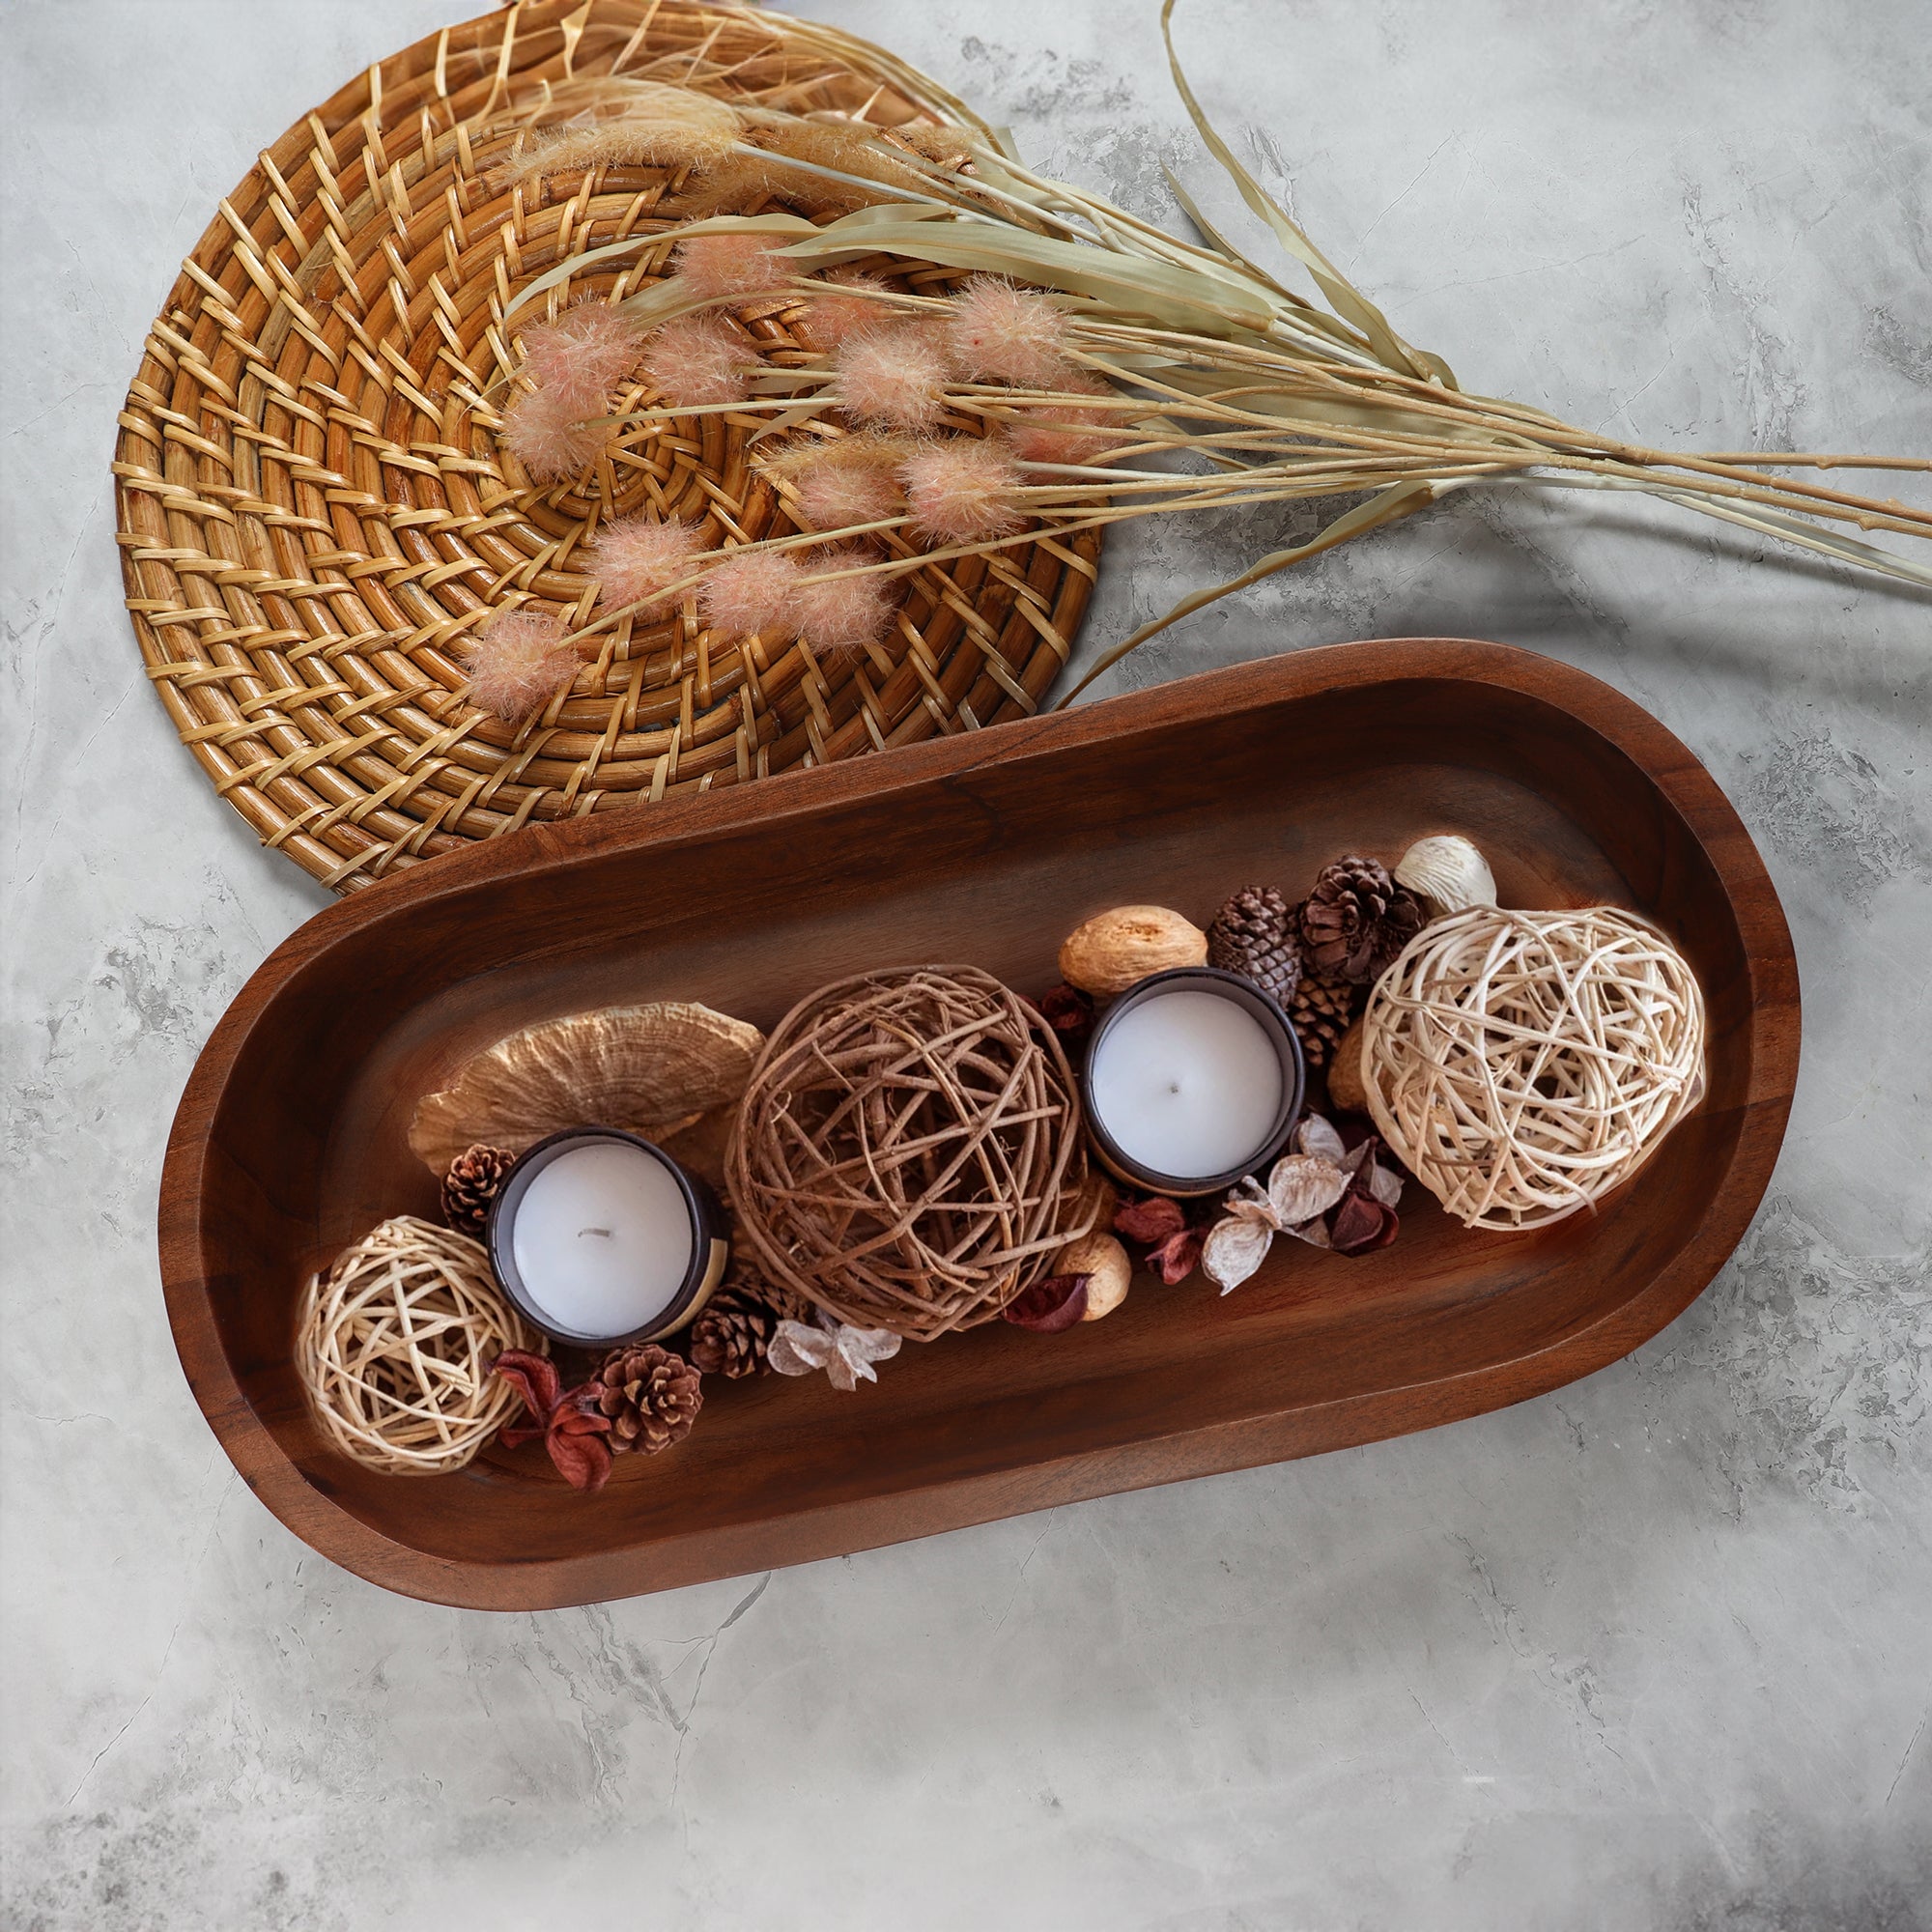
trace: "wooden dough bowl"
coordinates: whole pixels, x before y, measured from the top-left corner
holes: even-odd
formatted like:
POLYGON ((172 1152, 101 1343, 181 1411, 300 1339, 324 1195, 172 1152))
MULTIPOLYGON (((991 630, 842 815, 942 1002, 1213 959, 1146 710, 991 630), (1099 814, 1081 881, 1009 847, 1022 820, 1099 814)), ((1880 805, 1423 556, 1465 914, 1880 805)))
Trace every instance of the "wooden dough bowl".
POLYGON ((213 1033, 180 1103, 161 1186, 160 1249, 169 1313, 188 1382, 233 1463, 269 1507, 313 1548, 382 1586, 449 1605, 518 1610, 609 1599, 852 1551, 1059 1503, 1368 1442, 1529 1399, 1607 1365, 1670 1322, 1710 1281, 1744 1233, 1772 1173, 1795 1084, 1800 1030, 1796 961, 1775 891, 1739 817, 1688 749, 1626 697, 1563 664, 1481 642, 1420 639, 1317 648, 1062 713, 636 811, 539 826, 385 881, 309 921, 258 970, 213 1033), (1281 1240, 1259 1276, 1224 1299, 1200 1276, 1170 1290, 1143 1276, 1113 1317, 1051 1338, 997 1324, 903 1351, 855 1395, 814 1378, 710 1382, 699 1428, 668 1454, 623 1459, 601 1495, 569 1493, 536 1448, 488 1451, 455 1476, 410 1480, 375 1474, 329 1452, 306 1412, 291 1363, 292 1318, 305 1274, 387 1213, 434 1213, 434 1182, 405 1144, 412 1107, 469 1053, 527 1022, 602 1003, 696 999, 768 1028, 802 993, 843 974, 887 963, 972 962, 1035 994, 1053 981, 1056 947, 1079 920, 1119 901, 1169 903, 1203 923, 1230 890, 1263 880, 1298 892, 1321 864, 1350 848, 1394 858, 1419 835, 1461 830, 1490 856, 1505 905, 1625 904, 1658 919, 1689 954, 1709 996, 1710 1095, 1638 1177, 1600 1211, 1532 1235, 1468 1234, 1410 1190, 1395 1246, 1350 1261, 1281 1240))

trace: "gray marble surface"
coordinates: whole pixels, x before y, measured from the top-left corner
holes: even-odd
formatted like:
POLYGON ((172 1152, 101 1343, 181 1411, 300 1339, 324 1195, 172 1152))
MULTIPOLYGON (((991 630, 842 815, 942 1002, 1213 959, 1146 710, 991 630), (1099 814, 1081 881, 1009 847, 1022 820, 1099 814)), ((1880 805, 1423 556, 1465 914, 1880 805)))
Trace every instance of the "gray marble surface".
MULTIPOLYGON (((1932 1285, 1928 1285, 1932 602, 1632 508, 1466 499, 1208 612, 1150 648, 1122 683, 1359 635, 1457 632, 1509 639, 1586 667, 1655 710, 1705 758, 1758 838, 1795 929, 1807 998, 1804 1073, 1772 1194, 1737 1259, 1675 1326, 1601 1376, 1513 1410, 1356 1452, 1060 1510, 895 1549, 643 1600, 535 1617, 456 1613, 381 1594, 307 1552, 250 1497, 206 1431, 175 1366, 156 1280, 152 1212, 167 1120, 198 1046, 249 970, 323 900, 214 800, 150 696, 120 607, 108 467, 117 405, 177 261, 259 147, 357 68, 457 14, 453 0, 12 0, 5 10, 6 930, 5 1923, 23 1928, 517 1928, 589 1923, 756 1928, 1457 1932, 1516 1928, 1899 1932, 1932 1914, 1932 1285)), ((1926 1, 1703 0, 1693 5, 1191 0, 1180 32, 1203 98, 1336 259, 1470 384, 1667 444, 1932 449, 1926 1)), ((1226 207, 1160 68, 1153 0, 978 0, 968 9, 811 0, 813 11, 889 42, 1013 126, 1030 158, 1160 213, 1162 160, 1226 207)), ((1092 647, 1278 541, 1278 525, 1230 518, 1117 543, 1087 636, 1092 647)))

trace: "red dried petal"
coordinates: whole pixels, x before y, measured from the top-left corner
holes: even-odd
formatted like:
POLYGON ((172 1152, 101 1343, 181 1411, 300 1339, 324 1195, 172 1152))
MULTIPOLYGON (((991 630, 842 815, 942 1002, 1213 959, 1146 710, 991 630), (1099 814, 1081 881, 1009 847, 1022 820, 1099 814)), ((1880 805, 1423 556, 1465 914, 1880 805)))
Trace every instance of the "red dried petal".
POLYGON ((1088 1272, 1051 1277, 1034 1285, 1010 1301, 1003 1312, 1005 1321, 1035 1333, 1053 1334, 1068 1330, 1084 1319, 1088 1301, 1088 1272))
POLYGON ((1348 1255, 1365 1253, 1387 1246, 1395 1237, 1399 1225, 1398 1216, 1368 1194, 1351 1191, 1337 1208, 1329 1223, 1331 1244, 1335 1252, 1348 1255))
POLYGON ((504 1440, 526 1440, 543 1430, 561 1397, 560 1376, 554 1364, 546 1357, 523 1350, 510 1350, 500 1352, 493 1365, 493 1372, 510 1383, 522 1397, 530 1422, 513 1425, 503 1431, 504 1440))
POLYGON ((546 1439, 552 1463, 573 1487, 581 1492, 593 1492, 603 1487, 611 1472, 611 1459, 610 1448, 601 1435, 554 1430, 546 1439))
POLYGON ((1179 1203, 1168 1197, 1153 1196, 1137 1203, 1123 1200, 1116 1209, 1113 1220, 1114 1232, 1129 1240, 1154 1245, 1167 1241, 1185 1228, 1186 1216, 1179 1203))
POLYGON ((1149 1250, 1146 1263, 1167 1285, 1175 1285, 1185 1279, 1199 1264, 1205 1243, 1205 1231, 1184 1226, 1149 1250))
POLYGON ((1094 1002, 1089 994, 1063 981, 1050 989, 1038 1002, 1038 1009, 1051 1027, 1068 1043, 1083 1042, 1092 1031, 1094 1018, 1094 1002))

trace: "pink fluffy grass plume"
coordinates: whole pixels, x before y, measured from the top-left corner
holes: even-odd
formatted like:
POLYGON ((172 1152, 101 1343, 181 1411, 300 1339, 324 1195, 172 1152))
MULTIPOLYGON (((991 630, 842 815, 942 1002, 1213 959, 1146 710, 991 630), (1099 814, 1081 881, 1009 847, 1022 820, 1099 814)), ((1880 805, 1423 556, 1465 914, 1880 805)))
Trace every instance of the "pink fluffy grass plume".
POLYGON ((595 464, 609 438, 609 427, 594 420, 605 413, 606 403, 603 395, 582 396, 566 385, 541 388, 515 401, 504 415, 501 439, 534 481, 554 484, 579 475, 595 464))
POLYGON ((1051 389, 1064 387, 1074 371, 1065 355, 1066 316, 1050 298, 983 275, 969 282, 956 300, 947 329, 947 342, 955 370, 969 380, 1007 382, 1026 387, 1051 389))
POLYGON ((870 526, 902 516, 907 506, 903 489, 894 472, 890 456, 877 461, 848 461, 835 454, 804 466, 798 476, 797 516, 809 529, 834 531, 870 526))
POLYGON ((644 346, 641 363, 645 379, 660 397, 672 408, 693 408, 741 401, 747 393, 746 366, 755 358, 752 351, 722 318, 712 315, 694 315, 671 320, 653 333, 644 346))
MULTIPOLYGON (((587 300, 565 310, 554 322, 536 325, 524 331, 522 373, 542 389, 554 389, 590 404, 599 404, 636 366, 642 335, 628 316, 601 301, 587 300)), ((582 413, 602 413, 601 408, 586 408, 582 413)))
POLYGON ((470 703, 512 724, 520 724, 572 684, 582 661, 576 648, 565 641, 563 622, 551 613, 519 610, 497 611, 485 620, 463 648, 469 681, 465 694, 470 703))
POLYGON ((838 404, 855 420, 903 431, 922 431, 936 427, 944 416, 947 369, 940 344, 922 327, 900 327, 852 335, 840 344, 835 359, 838 404))
MULTIPOLYGON (((833 659, 881 643, 891 627, 897 601, 889 585, 875 575, 830 578, 822 582, 804 582, 797 586, 794 608, 800 636, 813 650, 833 659)), ((828 550, 812 558, 807 575, 849 569, 875 560, 863 547, 847 546, 828 550)))
POLYGON ((1009 439, 1012 451, 1024 464, 1087 465, 1102 460, 1128 440, 1117 426, 1085 426, 1065 418, 1041 416, 1036 419, 1010 425, 1009 439))
POLYGON ((935 443, 906 460, 901 470, 916 533, 944 544, 974 544, 1012 533, 1023 521, 1013 497, 1022 480, 1018 468, 1003 447, 990 441, 961 439, 935 443))
POLYGON ((886 286, 873 276, 855 270, 835 272, 825 277, 825 293, 812 295, 805 308, 805 326, 815 348, 830 353, 859 333, 890 326, 896 319, 894 309, 887 303, 871 299, 868 296, 845 291, 873 290, 883 293, 886 286))
POLYGON ((694 237, 677 244, 676 270, 692 295, 703 299, 751 298, 784 291, 798 268, 776 251, 782 243, 759 235, 724 233, 694 237))
POLYGON ((707 627, 724 638, 741 638, 756 635, 763 640, 786 640, 797 635, 798 567, 785 553, 750 551, 730 555, 712 569, 699 589, 699 603, 707 627))
POLYGON ((659 593, 691 575, 690 562, 704 546, 696 526, 676 520, 662 522, 636 516, 603 527, 588 547, 588 560, 600 582, 602 603, 612 608, 640 604, 645 614, 659 614, 671 601, 659 593))

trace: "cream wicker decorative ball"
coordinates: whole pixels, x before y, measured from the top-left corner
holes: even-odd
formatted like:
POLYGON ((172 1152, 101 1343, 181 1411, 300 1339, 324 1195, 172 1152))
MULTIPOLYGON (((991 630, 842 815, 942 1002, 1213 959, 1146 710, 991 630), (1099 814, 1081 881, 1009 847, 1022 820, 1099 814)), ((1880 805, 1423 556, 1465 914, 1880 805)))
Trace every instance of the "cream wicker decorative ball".
POLYGON ((394 1474, 443 1474, 464 1466, 520 1405, 518 1393, 490 1371, 506 1348, 543 1352, 548 1344, 528 1330, 497 1288, 480 1243, 412 1216, 386 1220, 341 1255, 327 1272, 310 1277, 298 1319, 295 1359, 314 1414, 334 1448, 370 1466, 394 1474))
POLYGON ((1597 1202, 1636 1172, 1671 1126, 1696 1104, 1704 1091, 1705 1007, 1696 977, 1669 941, 1633 915, 1611 907, 1540 913, 1477 905, 1427 925, 1377 983, 1364 1016, 1362 1065, 1370 1112, 1388 1146, 1450 1213, 1470 1227, 1516 1231, 1547 1226, 1597 1202))

